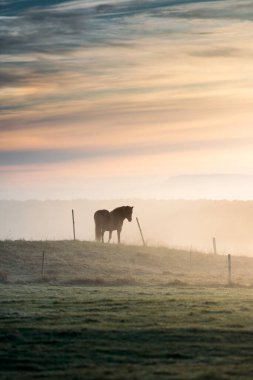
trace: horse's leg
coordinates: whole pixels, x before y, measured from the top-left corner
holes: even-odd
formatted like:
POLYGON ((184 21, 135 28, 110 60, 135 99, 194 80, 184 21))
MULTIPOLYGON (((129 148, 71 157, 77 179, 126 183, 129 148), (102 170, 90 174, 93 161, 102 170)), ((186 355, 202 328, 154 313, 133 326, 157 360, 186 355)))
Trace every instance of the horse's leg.
POLYGON ((117 232, 118 240, 118 244, 120 244, 120 239, 121 229, 118 229, 117 232))
POLYGON ((104 243, 104 232, 106 231, 102 230, 101 235, 102 243, 104 243))
POLYGON ((109 231, 109 237, 108 242, 109 244, 112 236, 112 231, 109 231))

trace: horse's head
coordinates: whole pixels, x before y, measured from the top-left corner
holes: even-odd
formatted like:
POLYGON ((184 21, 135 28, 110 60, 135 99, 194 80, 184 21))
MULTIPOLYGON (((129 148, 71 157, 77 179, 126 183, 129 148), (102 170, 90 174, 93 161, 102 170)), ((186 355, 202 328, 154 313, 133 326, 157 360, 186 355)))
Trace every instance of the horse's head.
POLYGON ((130 223, 132 221, 132 217, 133 207, 127 206, 125 206, 125 216, 130 223))

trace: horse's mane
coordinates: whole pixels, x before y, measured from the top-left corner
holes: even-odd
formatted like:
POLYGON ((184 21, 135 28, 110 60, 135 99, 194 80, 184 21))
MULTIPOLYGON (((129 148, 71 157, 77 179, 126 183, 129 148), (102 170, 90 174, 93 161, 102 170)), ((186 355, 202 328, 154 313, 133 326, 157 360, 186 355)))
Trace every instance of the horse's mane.
POLYGON ((118 207, 111 211, 110 213, 116 214, 120 213, 122 214, 126 214, 126 213, 128 214, 132 208, 133 207, 127 206, 121 206, 119 207, 118 207))
POLYGON ((125 209, 126 207, 130 207, 128 206, 121 206, 119 207, 118 207, 112 210, 112 211, 116 211, 125 209))

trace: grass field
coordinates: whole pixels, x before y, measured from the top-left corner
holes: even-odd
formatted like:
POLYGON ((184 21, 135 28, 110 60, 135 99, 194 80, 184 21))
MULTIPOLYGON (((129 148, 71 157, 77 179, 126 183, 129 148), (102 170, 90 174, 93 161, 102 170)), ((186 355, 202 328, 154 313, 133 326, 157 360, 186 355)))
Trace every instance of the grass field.
MULTIPOLYGON (((72 285, 178 285, 225 286, 228 282, 228 271, 227 256, 201 253, 193 251, 179 250, 163 247, 147 247, 110 244, 100 244, 84 241, 21 241, 0 241, 0 283, 1 281, 1 273, 6 276, 8 283, 31 284, 43 281, 51 284, 72 285), (42 255, 43 250, 45 254, 44 279, 41 275, 42 255)), ((253 258, 232 256, 232 280, 235 285, 253 287, 253 258)))
POLYGON ((253 333, 253 296, 252 289, 148 286, 92 287, 33 285, 0 285, 1 308, 0 313, 0 380, 11 379, 175 379, 252 379, 253 373, 252 351, 253 333))
POLYGON ((227 287, 227 257, 159 247, 141 247, 135 246, 98 244, 91 242, 69 241, 1 241, 0 246, 0 319, 0 380, 33 379, 98 379, 146 379, 253 379, 252 349, 253 339, 253 259, 245 257, 232 257, 233 285, 227 287), (44 278, 41 274, 42 251, 45 255, 44 278))

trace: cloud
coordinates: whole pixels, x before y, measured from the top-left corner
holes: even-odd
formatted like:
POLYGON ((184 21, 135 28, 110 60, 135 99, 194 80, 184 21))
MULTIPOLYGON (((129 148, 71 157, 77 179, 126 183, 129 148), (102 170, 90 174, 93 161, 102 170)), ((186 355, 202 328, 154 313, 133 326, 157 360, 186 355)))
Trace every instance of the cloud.
MULTIPOLYGON (((148 27, 147 20, 154 18, 168 17, 172 20, 176 18, 188 18, 193 19, 197 17, 219 19, 223 13, 226 17, 237 18, 243 17, 246 13, 250 18, 253 13, 252 7, 249 2, 243 2, 247 10, 242 12, 241 7, 236 7, 235 2, 229 2, 229 7, 225 1, 213 1, 211 5, 207 0, 165 0, 102 2, 98 1, 74 1, 46 0, 42 2, 38 1, 25 0, 20 2, 12 1, 4 2, 2 8, 2 14, 6 16, 1 18, 0 31, 0 45, 2 64, 9 69, 11 55, 13 62, 9 74, 4 67, 4 71, 9 79, 9 84, 17 83, 18 84, 24 80, 18 75, 11 76, 12 70, 19 61, 28 71, 30 67, 43 77, 51 73, 62 72, 64 63, 66 69, 72 60, 71 55, 76 51, 99 48, 105 46, 112 47, 123 47, 130 48, 143 39, 157 36, 162 40, 167 38, 168 33, 177 35, 179 31, 185 28, 185 22, 163 22, 155 21, 155 27, 148 27), (29 62, 24 63, 24 55, 30 55, 33 60, 29 66, 29 62), (57 62, 53 62, 52 56, 58 58, 57 62), (137 27, 140 22, 142 27, 137 27)), ((33 72, 24 71, 23 78, 32 78, 33 72)), ((207 55, 208 51, 192 52, 196 56, 207 55)), ((223 54, 233 54, 232 49, 228 47, 223 50, 223 54)), ((221 48, 216 49, 211 56, 222 54, 221 48)), ((191 25, 187 26, 186 32, 190 31, 191 25)))
POLYGON ((243 21, 253 21, 253 3, 249 0, 241 0, 239 5, 237 1, 233 0, 226 1, 222 0, 221 1, 217 0, 216 4, 212 1, 207 1, 205 5, 204 2, 200 1, 195 4, 192 1, 192 6, 187 8, 185 7, 175 7, 171 13, 170 9, 165 10, 159 15, 162 17, 173 17, 177 18, 197 20, 197 19, 208 20, 220 20, 243 21))
POLYGON ((43 164, 50 164, 84 160, 111 158, 115 159, 120 157, 147 156, 180 153, 197 151, 220 150, 237 148, 239 147, 252 145, 252 140, 236 139, 214 139, 210 140, 203 140, 174 143, 162 142, 154 144, 147 143, 142 145, 136 144, 117 147, 114 143, 111 147, 83 149, 77 148, 59 149, 40 149, 18 150, 4 150, 0 151, 0 162, 3 169, 6 166, 38 165, 43 164))
MULTIPOLYGON (((103 2, 50 0, 38 1, 9 1, 3 3, 1 11, 5 16, 1 18, 0 31, 0 40, 1 54, 10 55, 26 54, 31 53, 65 54, 81 47, 90 48, 97 46, 117 45, 122 46, 127 43, 133 43, 136 39, 145 37, 146 27, 142 30, 135 25, 135 30, 129 29, 132 18, 136 24, 136 17, 161 17, 193 19, 200 18, 205 18, 217 20, 223 18, 245 20, 245 19, 253 20, 253 8, 251 2, 245 0, 239 8, 235 1, 218 1, 198 0, 176 0, 122 1, 105 3, 103 2)), ((157 33, 166 33, 166 29, 173 34, 173 30, 168 23, 161 28, 152 30, 153 36, 157 33)), ((178 31, 177 27, 174 32, 178 31)))
POLYGON ((9 19, 6 21, 3 20, 0 28, 1 46, 1 54, 46 53, 55 54, 72 50, 82 45, 86 45, 85 40, 80 41, 84 34, 86 28, 84 15, 76 14, 69 15, 65 13, 61 14, 47 10, 34 10, 26 13, 22 16, 9 19))
POLYGON ((7 166, 12 166, 16 165, 20 166, 30 164, 34 165, 63 162, 87 158, 87 157, 96 156, 96 152, 90 152, 75 150, 68 149, 64 150, 47 149, 43 150, 29 150, 17 151, 19 150, 11 151, 0 151, 0 160, 2 167, 7 166))
MULTIPOLYGON (((145 15, 158 17, 166 15, 172 17, 187 17, 196 18, 196 12, 200 12, 205 17, 206 8, 190 12, 185 6, 189 6, 194 5, 201 6, 210 2, 207 0, 169 0, 157 1, 153 0, 145 1, 121 1, 109 3, 105 3, 81 1, 74 1, 70 2, 48 0, 43 2, 36 1, 12 2, 3 6, 2 14, 8 16, 1 19, 2 23, 0 28, 1 48, 2 54, 12 54, 37 53, 41 52, 53 54, 68 52, 80 47, 90 47, 102 45, 121 44, 128 42, 132 42, 133 36, 128 33, 127 27, 127 23, 132 17, 145 15), (112 28, 113 24, 118 29, 118 33, 112 28)), ((140 30, 136 29, 134 39, 145 36, 140 30)), ((209 17, 220 17, 219 12, 215 11, 209 17)))
POLYGON ((62 4, 65 2, 69 2, 69 0, 43 0, 43 2, 40 0, 1 0, 1 15, 4 16, 15 16, 18 14, 22 14, 27 11, 34 8, 48 7, 53 5, 62 4))
MULTIPOLYGON (((240 7, 236 0, 202 1, 187 0, 107 1, 86 0, 78 1, 27 0, 17 1, 1 2, 0 35, 1 46, 0 93, 1 117, 0 136, 5 145, 5 152, 0 152, 0 161, 4 167, 15 165, 47 165, 88 160, 97 160, 102 168, 105 158, 122 163, 121 159, 142 156, 148 169, 152 164, 152 155, 160 156, 174 154, 186 158, 187 163, 196 160, 195 166, 200 165, 193 152, 207 151, 212 165, 211 152, 241 149, 252 137, 250 132, 252 75, 251 62, 251 17, 253 13, 251 2, 242 0, 240 7), (238 139, 239 134, 243 134, 242 140, 238 139)), ((168 165, 162 157, 159 166, 167 169, 168 165)), ((243 163, 252 161, 241 156, 239 161, 243 163)), ((180 166, 180 159, 175 160, 175 167, 180 166)), ((139 170, 134 167, 129 166, 129 170, 139 170)))
POLYGON ((203 50, 205 49, 203 49, 199 51, 195 51, 191 52, 191 54, 192 56, 208 58, 227 57, 236 57, 240 56, 241 57, 245 54, 244 50, 238 48, 230 47, 217 47, 219 48, 214 48, 203 50))

